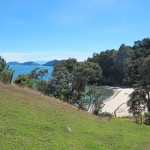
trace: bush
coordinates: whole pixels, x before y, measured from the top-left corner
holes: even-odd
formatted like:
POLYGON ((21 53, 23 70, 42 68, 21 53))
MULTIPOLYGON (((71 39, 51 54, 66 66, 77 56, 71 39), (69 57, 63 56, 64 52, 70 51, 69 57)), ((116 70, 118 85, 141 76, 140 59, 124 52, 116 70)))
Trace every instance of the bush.
POLYGON ((0 55, 0 73, 6 70, 8 70, 9 66, 9 64, 8 66, 6 62, 0 55))
POLYGON ((12 71, 6 70, 0 73, 0 81, 6 84, 7 83, 11 84, 13 73, 12 71))
POLYGON ((95 105, 94 112, 95 115, 99 115, 102 110, 102 109, 104 105, 105 104, 101 101, 97 101, 94 105, 95 105))
POLYGON ((56 90, 56 87, 53 86, 51 81, 39 80, 41 81, 37 81, 36 84, 36 90, 37 90, 41 92, 46 95, 52 96, 56 95, 54 94, 56 90))
POLYGON ((113 114, 112 114, 108 112, 102 112, 104 113, 100 113, 99 116, 102 117, 113 118, 113 114))
POLYGON ((9 69, 9 64, 8 66, 6 62, 0 55, 0 81, 6 84, 7 83, 11 84, 12 78, 14 71, 15 70, 9 69))
POLYGON ((47 87, 48 85, 47 81, 43 80, 38 81, 36 82, 36 86, 37 90, 43 93, 43 94, 47 94, 47 87))
POLYGON ((135 115, 134 113, 135 121, 137 124, 142 124, 143 120, 143 117, 141 113, 136 113, 135 115))
POLYGON ((150 113, 146 113, 144 114, 145 120, 145 124, 150 125, 150 113))
POLYGON ((32 89, 34 89, 35 85, 33 80, 31 79, 26 75, 20 75, 15 79, 14 83, 23 87, 28 87, 32 89))

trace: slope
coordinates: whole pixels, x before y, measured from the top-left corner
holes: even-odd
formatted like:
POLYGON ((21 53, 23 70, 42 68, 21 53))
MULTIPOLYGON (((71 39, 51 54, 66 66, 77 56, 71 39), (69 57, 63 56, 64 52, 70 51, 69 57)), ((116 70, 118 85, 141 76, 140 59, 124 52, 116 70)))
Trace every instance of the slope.
POLYGON ((77 109, 67 104, 33 91, 15 86, 16 85, 4 85, 0 83, 0 149, 4 150, 8 150, 12 149, 19 150, 25 149, 34 150, 51 150, 55 149, 74 150, 98 150, 121 149, 126 150, 133 149, 148 150, 150 146, 149 135, 150 131, 150 127, 143 125, 138 125, 129 120, 125 119, 112 119, 110 122, 106 119, 101 119, 82 111, 77 111, 77 109), (72 132, 68 132, 67 126, 71 128, 72 132))

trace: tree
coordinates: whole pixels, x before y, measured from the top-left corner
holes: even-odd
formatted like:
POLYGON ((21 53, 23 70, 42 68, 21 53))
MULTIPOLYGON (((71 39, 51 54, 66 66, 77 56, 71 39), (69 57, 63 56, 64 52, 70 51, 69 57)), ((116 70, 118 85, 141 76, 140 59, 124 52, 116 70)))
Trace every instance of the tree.
POLYGON ((55 93, 55 88, 52 86, 51 81, 40 80, 36 82, 36 89, 46 95, 50 95, 49 96, 53 95, 54 91, 55 93))
POLYGON ((133 114, 133 115, 140 114, 144 111, 146 107, 146 102, 145 104, 146 98, 146 92, 145 94, 144 90, 136 88, 135 91, 134 91, 131 93, 129 101, 128 100, 127 104, 130 108, 129 107, 129 112, 133 114))
POLYGON ((76 59, 71 59, 70 57, 70 59, 63 61, 57 65, 54 69, 52 74, 53 78, 52 81, 53 85, 56 89, 55 96, 56 97, 60 99, 76 105, 79 107, 79 110, 82 106, 83 102, 84 101, 83 96, 85 92, 85 87, 88 81, 91 79, 97 80, 98 79, 102 76, 102 72, 98 64, 97 64, 90 62, 77 62, 76 59))
POLYGON ((143 58, 143 63, 141 65, 139 69, 139 74, 141 79, 138 83, 139 88, 143 90, 144 90, 145 94, 146 94, 146 98, 145 103, 146 103, 148 112, 150 112, 150 75, 149 77, 150 73, 150 56, 148 57, 144 59, 143 58))
POLYGON ((72 86, 73 78, 73 74, 75 69, 75 65, 76 66, 78 62, 77 63, 76 59, 70 59, 63 61, 56 66, 54 68, 52 74, 53 79, 51 81, 52 85, 55 89, 54 95, 55 97, 67 102, 72 103, 72 96, 74 91, 72 86))
POLYGON ((145 111, 146 108, 149 113, 150 111, 150 75, 149 77, 150 71, 150 56, 146 57, 148 58, 143 58, 143 60, 139 66, 138 69, 138 74, 134 76, 138 76, 136 78, 135 91, 131 94, 130 99, 128 102, 128 106, 130 106, 129 112, 132 112, 133 114, 140 113, 144 111, 145 111))
POLYGON ((26 86, 30 88, 31 88, 31 83, 33 83, 34 87, 37 90, 43 93, 48 95, 48 92, 47 94, 49 82, 46 81, 42 79, 45 75, 46 76, 47 73, 48 75, 48 70, 46 69, 41 70, 39 69, 41 68, 37 67, 33 70, 32 70, 30 74, 26 75, 22 75, 18 77, 15 81, 15 83, 20 85, 22 86, 26 86))
POLYGON ((5 84, 11 84, 13 76, 14 71, 11 69, 7 69, 9 70, 6 70, 0 73, 0 81, 1 81, 5 84))
POLYGON ((133 48, 141 47, 145 47, 143 48, 149 49, 150 47, 150 39, 149 38, 145 38, 141 41, 139 40, 134 42, 134 44, 133 48))
POLYGON ((95 108, 94 109, 94 113, 95 115, 99 115, 102 110, 102 109, 104 105, 105 104, 101 101, 97 101, 94 106, 95 108))
POLYGON ((91 86, 88 88, 90 88, 85 94, 87 105, 88 103, 88 110, 89 108, 92 104, 95 104, 99 101, 101 101, 100 97, 102 94, 102 92, 101 91, 97 91, 95 88, 95 86, 91 86))
POLYGON ((130 62, 132 58, 134 52, 133 51, 130 47, 123 44, 122 44, 119 49, 114 59, 114 66, 115 74, 115 78, 118 83, 123 83, 124 74, 124 70, 127 65, 131 63, 130 62))
POLYGON ((139 74, 139 68, 143 61, 144 60, 140 58, 138 59, 132 60, 130 63, 126 64, 125 68, 124 69, 124 78, 123 80, 124 84, 134 87, 136 87, 137 84, 140 79, 141 81, 140 77, 141 78, 139 74))
POLYGON ((32 70, 30 74, 28 74, 28 76, 31 80, 32 79, 38 80, 39 79, 37 71, 38 70, 41 68, 37 67, 33 70, 32 70))
POLYGON ((36 82, 36 86, 37 90, 43 93, 43 94, 47 94, 47 90, 48 82, 44 80, 40 80, 36 82))
POLYGON ((73 88, 78 94, 77 98, 75 99, 75 103, 77 103, 78 104, 82 96, 82 93, 86 92, 85 91, 85 87, 88 81, 93 80, 98 81, 102 76, 102 72, 100 68, 97 64, 90 62, 87 61, 87 62, 80 63, 76 66, 73 74, 74 78, 72 83, 73 87, 73 88))
POLYGON ((101 91, 97 91, 95 87, 96 86, 90 86, 88 91, 86 91, 85 96, 86 102, 86 106, 88 110, 92 108, 92 111, 91 112, 96 115, 99 115, 102 110, 102 109, 104 105, 103 101, 101 99, 102 92, 101 91))
POLYGON ((42 80, 43 77, 47 75, 45 74, 48 74, 48 70, 46 69, 40 70, 39 66, 38 68, 37 66, 34 70, 33 69, 29 75, 28 73, 28 77, 31 79, 38 80, 42 80))
POLYGON ((47 75, 45 74, 48 74, 48 70, 46 69, 42 69, 44 70, 39 70, 38 73, 39 78, 42 80, 43 77, 47 75))
POLYGON ((101 80, 102 83, 105 84, 114 84, 116 81, 115 77, 116 73, 114 69, 114 60, 116 56, 117 52, 116 50, 112 49, 113 50, 108 50, 104 52, 102 52, 99 54, 94 53, 93 56, 93 58, 88 58, 88 61, 96 63, 100 66, 103 72, 103 76, 101 80))
POLYGON ((9 69, 9 64, 8 66, 6 62, 0 55, 0 81, 4 82, 2 83, 7 83, 11 84, 12 79, 14 71, 15 70, 9 69))
POLYGON ((2 72, 8 69, 9 67, 4 59, 0 56, 0 72, 2 72))

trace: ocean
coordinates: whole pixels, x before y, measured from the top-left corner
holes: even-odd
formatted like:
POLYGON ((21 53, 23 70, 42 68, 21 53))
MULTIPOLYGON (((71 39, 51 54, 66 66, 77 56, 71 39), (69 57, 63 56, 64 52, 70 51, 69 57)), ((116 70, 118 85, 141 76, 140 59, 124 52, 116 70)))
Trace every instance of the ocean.
POLYGON ((15 71, 14 75, 13 76, 13 80, 15 80, 19 75, 24 74, 28 74, 37 67, 38 67, 42 70, 43 69, 47 69, 48 70, 48 74, 44 77, 42 78, 45 80, 49 80, 51 78, 51 74, 53 70, 53 67, 49 66, 36 66, 22 65, 9 65, 10 67, 10 69, 14 69, 15 71))
MULTIPOLYGON (((98 92, 102 91, 101 92, 100 100, 104 100, 109 98, 114 95, 115 91, 111 88, 109 86, 105 86, 103 85, 101 86, 96 86, 94 87, 97 92, 98 92)), ((90 88, 90 86, 86 86, 86 90, 87 92, 90 88)))

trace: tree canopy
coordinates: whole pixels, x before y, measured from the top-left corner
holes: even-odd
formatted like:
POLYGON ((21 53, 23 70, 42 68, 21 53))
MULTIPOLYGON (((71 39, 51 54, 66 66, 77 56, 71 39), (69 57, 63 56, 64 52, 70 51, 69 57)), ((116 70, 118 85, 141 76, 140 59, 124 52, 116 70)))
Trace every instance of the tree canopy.
POLYGON ((94 53, 92 58, 88 58, 88 61, 97 63, 98 64, 99 64, 102 69, 103 73, 103 77, 102 78, 101 83, 109 85, 113 85, 117 84, 121 85, 122 84, 132 86, 135 84, 136 84, 136 79, 132 80, 134 75, 139 75, 138 69, 138 65, 142 63, 143 59, 143 58, 147 58, 150 54, 150 39, 148 38, 146 38, 142 40, 135 41, 133 46, 127 46, 124 44, 122 44, 118 50, 107 50, 100 53, 94 53))
POLYGON ((80 106, 78 107, 82 107, 83 94, 85 93, 85 87, 88 81, 92 79, 96 80, 95 81, 100 79, 102 76, 102 72, 100 67, 98 64, 91 62, 86 62, 88 61, 82 62, 77 62, 77 60, 75 59, 71 59, 71 58, 69 59, 64 61, 58 64, 54 69, 52 75, 53 76, 52 83, 54 88, 56 89, 54 95, 55 93, 55 97, 68 102, 80 106))
POLYGON ((135 91, 131 94, 130 99, 128 103, 128 104, 130 107, 130 111, 134 113, 141 112, 145 110, 146 108, 149 113, 150 111, 150 75, 149 77, 150 73, 150 56, 147 57, 142 59, 142 63, 139 64, 138 69, 138 74, 135 74, 134 77, 136 80, 135 79, 136 84, 134 85, 135 87, 135 91))
POLYGON ((14 72, 14 70, 10 69, 9 68, 9 64, 8 66, 6 62, 0 55, 0 81, 2 81, 4 83, 11 83, 13 74, 14 72))

